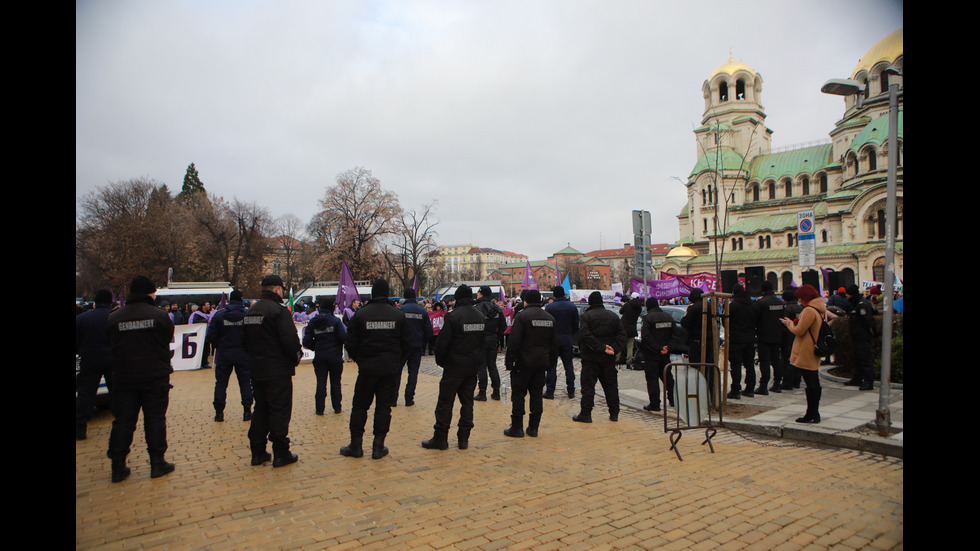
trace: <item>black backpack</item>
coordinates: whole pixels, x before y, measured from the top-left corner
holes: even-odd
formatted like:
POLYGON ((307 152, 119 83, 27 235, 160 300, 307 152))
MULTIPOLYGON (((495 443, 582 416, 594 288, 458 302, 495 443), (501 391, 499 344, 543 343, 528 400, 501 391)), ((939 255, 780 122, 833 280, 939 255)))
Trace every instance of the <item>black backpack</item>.
POLYGON ((822 321, 818 337, 814 339, 812 333, 808 332, 814 342, 814 354, 818 357, 827 358, 835 353, 837 345, 837 339, 827 321, 821 317, 822 321))

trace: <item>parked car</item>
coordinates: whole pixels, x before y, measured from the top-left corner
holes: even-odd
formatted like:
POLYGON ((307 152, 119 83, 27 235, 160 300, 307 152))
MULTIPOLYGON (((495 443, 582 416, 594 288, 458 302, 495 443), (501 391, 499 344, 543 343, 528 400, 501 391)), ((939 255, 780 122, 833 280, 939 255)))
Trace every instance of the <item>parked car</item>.
MULTIPOLYGON (((109 407, 109 392, 104 376, 100 381, 99 387, 96 395, 95 402, 96 407, 109 407)), ((76 378, 80 370, 80 357, 76 354, 76 378)), ((77 398, 77 391, 76 396, 77 398)))
MULTIPOLYGON (((618 303, 604 302, 603 304, 605 308, 615 313, 621 318, 619 310, 622 305, 618 303)), ((580 351, 578 343, 578 331, 573 336, 573 356, 580 356, 580 351)), ((573 303, 579 311, 580 317, 589 307, 588 303, 582 301, 573 303)))

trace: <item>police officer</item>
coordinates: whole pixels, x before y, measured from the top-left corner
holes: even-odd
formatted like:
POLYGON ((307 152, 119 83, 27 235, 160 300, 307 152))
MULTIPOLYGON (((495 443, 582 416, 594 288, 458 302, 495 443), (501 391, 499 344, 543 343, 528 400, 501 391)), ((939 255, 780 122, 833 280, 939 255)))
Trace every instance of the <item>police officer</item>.
POLYGON ((448 432, 451 427, 453 408, 457 395, 460 403, 460 416, 457 435, 459 449, 466 449, 471 431, 474 425, 473 416, 474 392, 476 387, 479 368, 485 360, 483 349, 485 334, 485 317, 474 306, 473 293, 470 287, 464 284, 455 291, 456 307, 445 316, 444 323, 436 340, 435 356, 436 364, 443 368, 435 412, 434 436, 421 444, 423 448, 444 450, 448 448, 448 432))
POLYGON ((87 423, 92 417, 95 406, 95 400, 101 380, 105 377, 107 388, 112 391, 111 371, 111 350, 106 332, 107 319, 112 311, 112 293, 104 289, 96 292, 94 307, 76 317, 76 353, 80 358, 79 371, 76 377, 76 440, 86 439, 87 423))
POLYGON ((404 314, 389 301, 389 285, 386 279, 377 279, 373 286, 371 300, 359 309, 350 321, 346 343, 346 348, 350 356, 358 365, 358 374, 355 384, 350 423, 351 440, 349 445, 341 448, 340 454, 349 457, 363 457, 362 441, 367 419, 367 411, 375 400, 372 459, 380 459, 388 454, 388 449, 384 444, 391 423, 391 404, 395 399, 401 368, 405 364, 412 345, 410 330, 404 314))
POLYGON ((529 395, 528 404, 530 412, 526 434, 533 437, 537 436, 543 410, 542 391, 546 382, 546 371, 557 362, 559 344, 555 318, 541 307, 540 291, 534 290, 527 290, 525 297, 526 306, 515 318, 512 325, 508 346, 505 356, 505 367, 510 373, 513 392, 511 426, 504 430, 504 435, 512 437, 523 437, 525 433, 523 426, 523 418, 525 411, 525 395, 529 395))
POLYGON ((591 413, 594 406, 595 386, 597 381, 602 385, 611 421, 617 421, 620 407, 616 366, 616 357, 626 346, 627 334, 618 316, 604 307, 601 293, 594 291, 588 298, 588 308, 580 318, 579 340, 582 362, 581 378, 582 392, 579 414, 573 417, 574 421, 592 423, 591 413))
POLYGON ((500 375, 497 366, 497 348, 499 340, 506 330, 506 323, 502 312, 492 299, 492 293, 489 286, 484 285, 479 288, 477 302, 475 306, 486 318, 485 340, 484 344, 485 362, 478 375, 479 392, 473 399, 480 401, 487 401, 486 392, 488 373, 492 390, 491 399, 499 400, 500 375))
POLYGON ((757 316, 755 308, 744 287, 740 284, 736 284, 732 292, 733 298, 730 304, 730 315, 729 334, 725 337, 730 340, 731 391, 727 394, 729 399, 740 399, 741 396, 754 397, 756 375, 754 362, 755 356, 754 342, 756 329, 755 325, 757 316), (745 372, 745 387, 743 392, 741 384, 743 368, 745 372))
POLYGON ((341 319, 334 315, 335 297, 319 296, 317 300, 319 305, 317 314, 306 325, 302 342, 305 348, 314 351, 313 366, 316 379, 314 397, 315 415, 324 415, 328 379, 329 379, 331 403, 335 413, 340 413, 342 409, 342 398, 341 381, 343 369, 343 348, 347 335, 347 328, 341 319))
MULTIPOLYGON (((661 309, 658 299, 651 297, 646 300, 647 313, 642 322, 640 343, 642 355, 642 362, 649 399, 649 404, 642 409, 649 411, 661 411, 660 388, 660 382, 664 375, 664 371, 670 359, 670 345, 674 332, 673 328, 674 324, 672 316, 661 309)), ((669 403, 673 404, 673 374, 665 382, 669 403)))
POLYGON ((845 290, 851 307, 849 315, 849 333, 852 343, 855 366, 853 378, 846 382, 846 386, 859 386, 859 390, 874 390, 874 377, 871 341, 877 334, 877 324, 874 317, 875 310, 873 306, 861 293, 857 285, 852 284, 845 290))
MULTIPOLYGON (((578 331, 579 323, 579 310, 571 303, 562 286, 556 286, 552 290, 555 301, 545 306, 545 311, 554 317, 558 336, 558 356, 561 360, 565 371, 567 393, 569 398, 575 398, 575 376, 573 362, 573 336, 578 331)), ((546 390, 543 397, 547 399, 553 399, 557 381, 557 359, 549 367, 546 378, 546 390)))
POLYGON ((245 313, 241 291, 233 290, 226 306, 218 310, 212 317, 206 333, 206 340, 215 350, 215 384, 213 405, 215 409, 214 421, 221 422, 225 419, 223 414, 226 403, 227 386, 233 369, 238 382, 243 410, 243 421, 250 421, 252 416, 251 409, 253 402, 253 394, 247 354, 242 345, 243 321, 245 313))
MULTIPOLYGON (((426 309, 417 303, 415 290, 410 288, 404 291, 405 299, 401 309, 404 313, 412 335, 411 349, 406 363, 408 371, 408 378, 405 389, 405 406, 414 406, 414 397, 417 384, 418 374, 425 345, 431 337, 433 330, 431 320, 426 309)), ((399 382, 396 386, 394 399, 392 405, 396 405, 401 375, 399 370, 399 382)))
POLYGON ((292 378, 295 374, 295 369, 302 357, 301 343, 290 312, 283 304, 284 284, 278 275, 267 275, 262 280, 260 298, 245 312, 244 323, 243 344, 249 358, 255 407, 248 435, 252 456, 251 465, 260 465, 272 459, 274 468, 296 463, 298 456, 290 451, 288 434, 293 398, 292 378), (267 441, 272 443, 273 455, 266 451, 267 441))
POLYGON ((643 302, 638 292, 633 292, 630 296, 629 300, 620 308, 621 321, 627 336, 626 347, 620 358, 620 363, 625 365, 630 369, 634 359, 634 351, 635 341, 638 334, 636 328, 639 317, 642 314, 643 302))
POLYGON ((110 436, 108 455, 112 462, 112 482, 121 482, 131 473, 126 464, 140 410, 143 414, 145 437, 150 458, 152 478, 162 477, 176 468, 164 458, 167 448, 166 415, 169 404, 170 376, 172 372, 170 344, 174 335, 174 326, 166 312, 155 306, 156 285, 146 276, 138 276, 133 279, 126 305, 109 315, 107 319, 107 333, 111 348, 113 389, 110 394, 111 409, 114 419, 110 436))
POLYGON ((783 376, 783 360, 781 352, 782 337, 787 328, 778 320, 783 317, 784 303, 782 299, 774 294, 772 282, 764 281, 761 286, 762 296, 755 303, 757 309, 756 332, 758 356, 761 376, 756 394, 767 395, 769 391, 780 393, 783 376), (772 385, 767 391, 767 386, 770 379, 770 367, 772 375, 772 385))

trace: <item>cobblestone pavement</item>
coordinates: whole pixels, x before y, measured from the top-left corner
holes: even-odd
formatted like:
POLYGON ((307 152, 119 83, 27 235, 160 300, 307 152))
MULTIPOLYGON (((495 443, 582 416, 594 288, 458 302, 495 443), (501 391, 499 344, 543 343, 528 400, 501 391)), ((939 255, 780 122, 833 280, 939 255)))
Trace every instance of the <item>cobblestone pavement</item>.
MULTIPOLYGON (((392 453, 383 459, 340 457, 339 448, 348 442, 349 405, 357 368, 348 363, 343 377, 345 412, 316 417, 313 412, 313 370, 308 361, 297 367, 290 438, 300 462, 286 467, 250 466, 245 423, 236 407, 228 406, 223 424, 212 421, 213 370, 174 373, 168 421, 169 459, 177 465, 173 474, 151 480, 142 427, 138 427, 129 463, 133 474, 122 483, 111 483, 107 445, 112 415, 101 410, 89 425, 88 440, 76 441, 76 549, 535 549, 706 549, 903 549, 903 460, 864 452, 815 446, 718 429, 710 447, 702 444, 704 432, 688 431, 677 443, 682 460, 671 450, 662 417, 625 407, 618 422, 609 421, 600 398, 591 425, 571 422, 579 403, 563 396, 546 402, 539 438, 513 439, 501 434, 509 424, 509 405, 499 401, 477 402, 469 450, 426 451, 419 443, 432 436, 439 369, 425 357, 414 407, 397 406, 387 444, 392 453)), ((233 377, 228 389, 230 398, 239 392, 233 377)))

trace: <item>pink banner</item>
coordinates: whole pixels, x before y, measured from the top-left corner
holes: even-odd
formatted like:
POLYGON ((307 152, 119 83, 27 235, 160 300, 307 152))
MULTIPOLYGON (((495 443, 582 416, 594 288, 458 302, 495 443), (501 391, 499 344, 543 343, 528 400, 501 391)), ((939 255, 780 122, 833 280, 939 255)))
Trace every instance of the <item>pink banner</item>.
POLYGON ((429 316, 432 323, 433 331, 433 335, 438 335, 444 323, 444 319, 447 313, 447 310, 435 310, 433 311, 429 311, 429 316))

